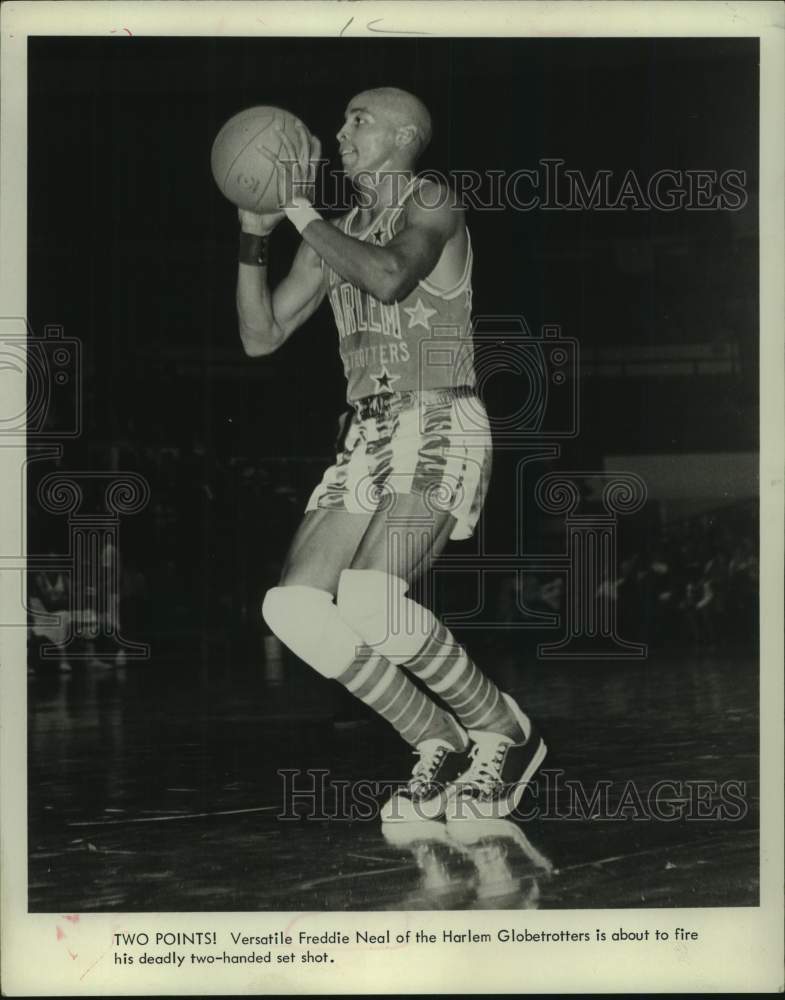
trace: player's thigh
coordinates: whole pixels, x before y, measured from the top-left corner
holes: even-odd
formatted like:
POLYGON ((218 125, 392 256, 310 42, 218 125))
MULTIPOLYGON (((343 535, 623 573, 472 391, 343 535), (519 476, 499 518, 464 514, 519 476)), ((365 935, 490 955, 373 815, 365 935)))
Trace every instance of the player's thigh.
POLYGON ((455 518, 449 513, 434 510, 420 494, 398 494, 389 510, 379 510, 373 514, 351 563, 351 569, 371 569, 383 571, 411 582, 424 572, 444 549, 455 524, 455 518))
POLYGON ((369 513, 353 513, 324 509, 316 509, 306 513, 297 531, 287 554, 281 577, 281 585, 297 585, 310 586, 336 593, 341 570, 350 567, 373 515, 369 513))

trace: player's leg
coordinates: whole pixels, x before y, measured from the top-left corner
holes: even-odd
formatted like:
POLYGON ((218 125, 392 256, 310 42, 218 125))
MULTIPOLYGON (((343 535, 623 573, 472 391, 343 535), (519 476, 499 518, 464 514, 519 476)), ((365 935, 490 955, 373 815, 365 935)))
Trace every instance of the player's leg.
MULTIPOLYGON (((373 517, 350 568, 341 574, 338 595, 338 611, 373 650, 395 664, 402 665, 448 705, 462 725, 472 743, 470 764, 452 777, 454 794, 445 798, 445 808, 449 820, 507 816, 517 805, 526 786, 544 760, 547 748, 532 723, 511 696, 501 691, 477 666, 447 628, 430 611, 406 596, 409 581, 427 568, 446 544, 454 519, 448 515, 434 514, 430 532, 424 528, 428 517, 421 496, 398 496, 395 515, 407 513, 408 525, 390 524, 382 513, 373 517)), ((444 781, 444 768, 437 776, 444 781)))
POLYGON ((280 586, 308 586, 326 591, 334 595, 337 591, 341 571, 351 563, 371 519, 371 513, 350 513, 339 510, 317 509, 307 511, 294 536, 285 559, 280 581, 280 586))
MULTIPOLYGON (((350 665, 339 678, 348 688, 377 710, 383 705, 389 710, 383 713, 415 747, 417 758, 409 781, 382 806, 381 818, 386 823, 399 820, 434 820, 444 814, 452 784, 468 766, 469 736, 452 713, 446 710, 422 688, 413 683, 406 671, 400 667, 401 656, 389 659, 381 648, 372 649, 366 642, 363 656, 350 665), (403 719, 407 725, 406 731, 400 729, 403 719)), ((420 575, 446 543, 454 519, 441 514, 435 523, 426 525, 420 515, 420 530, 414 533, 393 529, 392 539, 387 513, 377 512, 372 517, 352 562, 353 566, 364 567, 369 557, 373 566, 382 564, 378 556, 388 542, 399 555, 395 569, 411 580, 420 575)), ((361 604, 354 602, 350 579, 361 585, 367 580, 364 569, 358 569, 356 578, 341 574, 343 601, 337 610, 351 628, 361 604)), ((396 520, 402 515, 407 519, 423 514, 422 498, 402 495, 396 499, 396 520)), ((371 596, 378 592, 377 578, 394 579, 385 573, 370 570, 373 580, 371 596)))
POLYGON ((427 569, 444 548, 455 525, 455 518, 449 513, 430 509, 427 498, 419 494, 400 494, 395 497, 394 510, 373 514, 349 569, 341 574, 338 592, 338 609, 342 616, 373 650, 393 662, 404 666, 422 681, 450 707, 465 729, 494 731, 518 740, 524 735, 519 721, 494 683, 485 676, 450 632, 430 610, 406 596, 410 582, 427 569))
POLYGON ((367 514, 318 509, 307 513, 290 549, 279 586, 267 592, 263 605, 263 614, 272 631, 297 655, 324 676, 338 681, 393 725, 413 748, 427 739, 445 739, 459 746, 467 743, 462 731, 450 714, 438 706, 402 671, 367 645, 338 612, 333 599, 342 569, 350 564, 372 517, 367 514))
POLYGON ((544 758, 546 747, 517 703, 486 677, 442 623, 431 612, 406 596, 409 582, 437 557, 450 537, 469 537, 478 517, 489 475, 490 438, 482 434, 482 411, 473 410, 475 434, 465 434, 454 402, 452 406, 429 406, 419 413, 399 414, 398 432, 385 457, 393 503, 373 515, 350 568, 342 573, 338 593, 338 609, 345 619, 377 653, 408 669, 448 705, 474 742, 474 766, 466 781, 468 798, 480 798, 490 815, 503 815, 515 807, 525 786, 544 758), (501 785, 514 783, 512 798, 499 802, 501 785))

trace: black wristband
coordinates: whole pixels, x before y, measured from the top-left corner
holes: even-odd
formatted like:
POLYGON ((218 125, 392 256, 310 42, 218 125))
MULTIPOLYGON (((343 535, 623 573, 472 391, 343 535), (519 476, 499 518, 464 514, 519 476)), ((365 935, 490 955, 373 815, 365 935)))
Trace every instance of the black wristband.
POLYGON ((240 231, 238 257, 239 263, 259 267, 266 266, 268 261, 268 252, 269 236, 263 236, 240 231))

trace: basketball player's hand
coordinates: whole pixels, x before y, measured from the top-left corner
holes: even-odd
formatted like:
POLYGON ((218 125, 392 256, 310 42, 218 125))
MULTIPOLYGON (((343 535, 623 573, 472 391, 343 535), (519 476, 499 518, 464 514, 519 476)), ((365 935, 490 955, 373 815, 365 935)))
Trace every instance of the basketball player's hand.
POLYGON ((261 236, 265 236, 269 234, 286 215, 282 212, 272 212, 260 214, 248 210, 238 209, 238 217, 241 224, 242 231, 251 234, 261 236))
POLYGON ((307 199, 311 204, 315 199, 315 187, 316 175, 321 154, 321 144, 318 138, 309 135, 304 126, 298 122, 295 127, 298 135, 296 144, 284 131, 281 122, 275 128, 281 140, 281 150, 277 156, 265 151, 264 155, 274 163, 278 173, 279 192, 280 204, 289 205, 294 197, 307 199))

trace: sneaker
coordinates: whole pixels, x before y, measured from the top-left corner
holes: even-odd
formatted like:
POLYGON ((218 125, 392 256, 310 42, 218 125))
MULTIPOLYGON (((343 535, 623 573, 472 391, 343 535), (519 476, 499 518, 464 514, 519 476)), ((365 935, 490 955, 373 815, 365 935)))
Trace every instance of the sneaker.
POLYGON ((470 730, 469 735, 473 742, 470 754, 471 763, 468 769, 458 777, 448 799, 446 814, 448 821, 487 819, 499 819, 513 812, 520 800, 527 784, 541 765, 547 753, 546 746, 534 727, 509 695, 502 694, 527 737, 520 742, 499 733, 470 730))
POLYGON ((434 821, 444 816, 448 798, 456 779, 466 768, 469 762, 468 749, 457 750, 443 739, 428 739, 419 744, 414 752, 419 756, 410 779, 404 788, 397 790, 381 809, 382 823, 424 821, 434 821))

